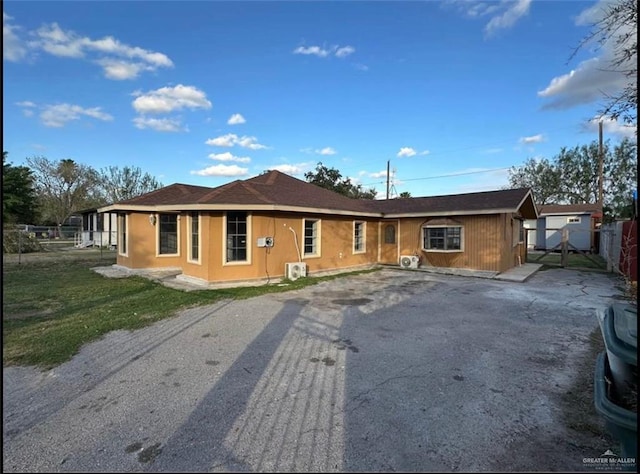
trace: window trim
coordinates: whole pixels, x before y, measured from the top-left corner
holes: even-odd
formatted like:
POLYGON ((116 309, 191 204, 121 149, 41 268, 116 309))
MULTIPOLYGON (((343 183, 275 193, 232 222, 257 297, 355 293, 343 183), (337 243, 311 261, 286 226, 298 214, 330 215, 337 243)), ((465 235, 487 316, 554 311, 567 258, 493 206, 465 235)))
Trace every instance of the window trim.
MULTIPOLYGON (((421 241, 422 250, 426 252, 441 253, 457 253, 464 252, 464 225, 458 224, 460 225, 426 225, 422 227, 422 243, 421 241), (425 232, 429 229, 434 229, 436 228, 443 229, 456 228, 460 228, 460 249, 433 249, 425 248, 425 232)), ((444 241, 446 247, 447 241, 447 236, 445 231, 444 241)))
POLYGON ((252 214, 247 211, 225 211, 223 214, 222 237, 222 266, 233 266, 252 265, 252 214), (245 212, 247 221, 246 222, 247 229, 246 230, 247 254, 247 259, 244 261, 227 261, 227 216, 228 212, 245 212))
POLYGON ((317 258, 321 257, 321 219, 311 218, 302 218, 302 259, 313 258, 317 258), (315 249, 314 253, 305 253, 306 242, 306 222, 315 222, 317 226, 316 229, 315 245, 315 249))
POLYGON ((357 220, 359 221, 353 220, 352 237, 352 254, 362 254, 366 253, 366 221, 357 220), (362 226, 362 233, 361 237, 362 249, 356 249, 356 228, 360 223, 362 226))
POLYGON ((179 214, 170 212, 160 212, 155 214, 156 240, 156 256, 161 258, 170 257, 175 257, 180 256, 181 242, 181 234, 180 230, 181 226, 181 217, 179 214), (164 215, 176 216, 176 253, 160 253, 160 240, 161 216, 164 215))
POLYGON ((187 225, 188 244, 187 253, 187 261, 192 263, 201 264, 202 246, 202 233, 201 216, 201 212, 193 211, 188 214, 187 225), (198 258, 194 259, 193 256, 193 228, 194 214, 198 215, 197 216, 198 234, 197 233, 198 258))
POLYGON ((129 241, 129 214, 125 213, 118 213, 117 224, 118 228, 117 235, 117 242, 118 254, 119 256, 128 257, 129 241), (124 246, 124 251, 122 250, 124 246))

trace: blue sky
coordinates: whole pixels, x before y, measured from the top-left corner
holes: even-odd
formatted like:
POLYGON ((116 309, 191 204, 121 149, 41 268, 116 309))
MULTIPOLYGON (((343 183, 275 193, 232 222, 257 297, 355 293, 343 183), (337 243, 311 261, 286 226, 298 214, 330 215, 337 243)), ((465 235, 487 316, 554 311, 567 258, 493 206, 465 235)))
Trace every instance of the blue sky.
MULTIPOLYGON (((571 54, 589 31, 589 23, 602 5, 602 1, 454 1, 417 2, 313 1, 215 1, 3 2, 3 147, 14 165, 24 164, 27 156, 42 155, 54 160, 69 158, 95 168, 134 165, 158 178, 164 185, 180 182, 213 187, 274 168, 301 179, 320 162, 385 197, 387 161, 392 171, 392 194, 407 191, 416 197, 500 189, 508 184, 508 167, 521 165, 529 158, 554 158, 563 146, 572 147, 598 140, 597 117, 603 91, 615 92, 622 85, 621 76, 601 71, 611 48, 582 47, 570 61, 571 54)), ((614 143, 635 131, 605 118, 603 135, 614 143)))

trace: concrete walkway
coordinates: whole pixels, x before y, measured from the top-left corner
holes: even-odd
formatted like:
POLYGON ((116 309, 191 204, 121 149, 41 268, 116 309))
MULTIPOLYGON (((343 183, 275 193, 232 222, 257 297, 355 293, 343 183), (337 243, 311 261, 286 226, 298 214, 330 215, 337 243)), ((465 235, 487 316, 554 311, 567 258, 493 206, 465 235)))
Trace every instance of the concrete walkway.
MULTIPOLYGON (((183 275, 180 268, 176 267, 157 269, 137 269, 133 270, 119 265, 113 265, 102 267, 95 267, 91 270, 111 278, 121 278, 133 276, 140 276, 159 282, 168 287, 185 291, 192 291, 218 289, 247 286, 258 286, 268 284, 277 284, 281 282, 282 278, 272 278, 268 280, 254 280, 214 283, 205 284, 183 275)), ((402 271, 422 272, 499 280, 515 282, 524 282, 543 266, 540 264, 526 263, 501 273, 497 272, 457 268, 437 267, 423 267, 409 270, 391 265, 385 265, 384 268, 402 271)))

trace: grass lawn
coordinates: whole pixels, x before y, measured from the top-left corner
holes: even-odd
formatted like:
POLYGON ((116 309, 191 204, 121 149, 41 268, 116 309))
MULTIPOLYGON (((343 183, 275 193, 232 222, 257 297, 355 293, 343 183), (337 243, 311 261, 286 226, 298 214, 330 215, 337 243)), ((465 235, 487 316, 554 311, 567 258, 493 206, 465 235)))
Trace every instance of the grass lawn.
MULTIPOLYGON (((606 262, 600 255, 592 254, 586 256, 579 253, 569 253, 568 258, 568 268, 582 268, 598 270, 606 270, 606 262)), ((561 265, 561 254, 558 252, 552 252, 546 255, 539 260, 537 259, 545 252, 541 252, 529 252, 527 256, 527 261, 531 263, 538 263, 556 267, 561 265)))
POLYGON ((44 368, 51 368, 68 360, 85 344, 96 339, 113 330, 130 330, 140 328, 162 319, 175 315, 179 309, 211 303, 223 299, 243 299, 267 293, 289 291, 346 275, 376 271, 370 270, 321 277, 299 279, 284 286, 273 285, 188 292, 172 289, 143 277, 107 278, 91 270, 94 266, 106 266, 116 262, 113 254, 65 252, 57 257, 35 258, 27 254, 19 264, 15 258, 5 258, 3 266, 3 365, 35 365, 44 368))

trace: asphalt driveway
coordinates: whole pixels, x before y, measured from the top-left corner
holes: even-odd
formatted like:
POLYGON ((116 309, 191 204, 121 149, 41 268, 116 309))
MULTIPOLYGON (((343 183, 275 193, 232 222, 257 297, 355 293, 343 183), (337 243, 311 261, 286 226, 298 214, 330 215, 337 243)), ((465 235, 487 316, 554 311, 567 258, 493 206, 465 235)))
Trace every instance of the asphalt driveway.
POLYGON ((377 272, 334 280, 300 290, 194 308, 142 330, 116 332, 83 348, 72 361, 50 371, 11 367, 3 370, 3 472, 102 471, 198 472, 221 471, 337 472, 354 471, 545 471, 582 470, 584 457, 598 457, 609 446, 577 440, 562 419, 562 398, 576 377, 576 364, 587 350, 589 335, 597 326, 596 312, 620 296, 619 281, 610 275, 557 269, 539 272, 523 283, 387 269, 377 272))

